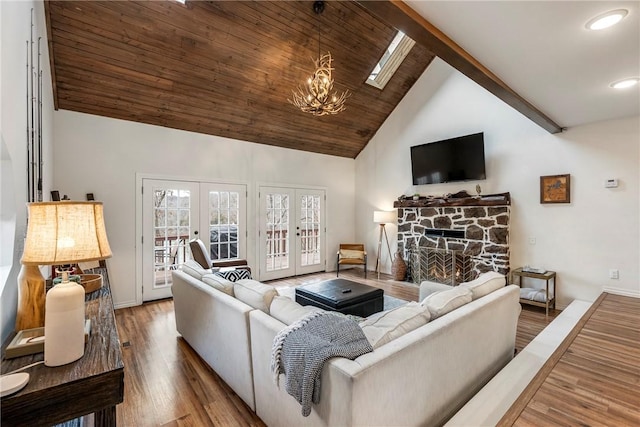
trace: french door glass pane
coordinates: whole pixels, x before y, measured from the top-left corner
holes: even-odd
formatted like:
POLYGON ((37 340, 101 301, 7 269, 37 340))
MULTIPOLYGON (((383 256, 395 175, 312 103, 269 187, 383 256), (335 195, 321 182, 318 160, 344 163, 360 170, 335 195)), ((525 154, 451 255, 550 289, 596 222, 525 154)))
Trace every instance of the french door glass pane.
POLYGON ((239 193, 232 191, 209 191, 209 224, 210 256, 212 260, 216 260, 233 259, 238 258, 239 249, 238 220, 240 213, 239 193))
POLYGON ((191 195, 189 190, 161 189, 154 189, 153 197, 154 207, 154 287, 167 286, 171 284, 170 272, 186 261, 189 236, 191 224, 190 215, 191 195))
POLYGON ((285 194, 271 193, 266 196, 266 217, 267 221, 266 226, 266 272, 285 269, 289 268, 289 237, 288 233, 289 229, 289 196, 285 194))
POLYGON ((300 224, 301 246, 300 254, 301 258, 301 266, 316 265, 320 263, 320 252, 321 248, 319 235, 320 229, 320 197, 315 195, 303 195, 301 198, 300 224))

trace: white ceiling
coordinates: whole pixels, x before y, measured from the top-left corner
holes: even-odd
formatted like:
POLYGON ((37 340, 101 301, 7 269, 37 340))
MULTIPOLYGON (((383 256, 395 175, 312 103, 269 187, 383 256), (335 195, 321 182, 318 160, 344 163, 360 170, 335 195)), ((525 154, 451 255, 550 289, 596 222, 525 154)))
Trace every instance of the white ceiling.
POLYGON ((640 85, 624 90, 611 89, 608 84, 623 78, 640 76, 640 1, 434 1, 405 0, 407 4, 438 28, 500 78, 515 91, 562 127, 570 127, 597 121, 640 115, 640 85), (605 11, 625 8, 630 12, 618 25, 599 31, 590 31, 585 28, 586 22, 605 11))

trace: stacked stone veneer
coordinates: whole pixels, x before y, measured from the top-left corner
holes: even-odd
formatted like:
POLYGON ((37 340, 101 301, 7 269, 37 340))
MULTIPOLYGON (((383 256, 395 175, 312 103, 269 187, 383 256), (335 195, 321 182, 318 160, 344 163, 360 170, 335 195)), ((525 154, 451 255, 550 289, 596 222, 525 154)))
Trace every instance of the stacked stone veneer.
MULTIPOLYGON (((500 206, 427 207, 403 207, 398 209, 398 247, 409 261, 410 269, 416 270, 416 266, 412 264, 412 260, 421 260, 420 249, 431 248, 460 252, 471 259, 472 271, 470 275, 472 279, 484 272, 495 271, 507 275, 510 270, 509 230, 510 214, 510 205, 500 206), (425 229, 442 229, 465 230, 465 238, 434 237, 425 235, 425 229)), ((413 281, 421 279, 417 276, 413 281)))

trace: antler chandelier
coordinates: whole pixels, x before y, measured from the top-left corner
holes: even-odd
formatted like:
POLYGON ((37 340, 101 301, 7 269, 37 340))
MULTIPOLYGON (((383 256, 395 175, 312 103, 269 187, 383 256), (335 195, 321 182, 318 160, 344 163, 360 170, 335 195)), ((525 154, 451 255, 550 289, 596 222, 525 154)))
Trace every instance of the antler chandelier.
MULTIPOLYGON (((314 61, 316 69, 308 80, 304 88, 298 87, 297 91, 292 91, 292 98, 287 101, 299 108, 304 112, 313 114, 319 116, 330 114, 336 114, 345 110, 345 101, 350 95, 348 90, 339 95, 333 93, 333 83, 332 72, 334 69, 332 66, 332 58, 330 52, 323 55, 320 54, 320 31, 319 29, 318 40, 318 60, 314 61)), ((321 14, 324 9, 324 2, 320 1, 315 1, 313 7, 316 14, 321 14)))

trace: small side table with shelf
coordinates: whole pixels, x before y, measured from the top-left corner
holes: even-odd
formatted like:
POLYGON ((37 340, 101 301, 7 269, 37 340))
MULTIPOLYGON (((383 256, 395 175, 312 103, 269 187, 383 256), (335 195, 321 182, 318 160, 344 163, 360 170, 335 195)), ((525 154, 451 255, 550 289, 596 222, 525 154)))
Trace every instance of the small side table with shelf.
POLYGON ((513 282, 522 288, 522 277, 543 280, 546 282, 545 289, 545 301, 543 302, 524 298, 520 298, 520 303, 543 307, 545 308, 545 315, 548 316, 549 309, 550 305, 555 310, 556 294, 557 289, 556 272, 554 271, 547 271, 543 273, 537 273, 529 271, 524 271, 522 267, 520 267, 511 272, 513 282), (552 284, 552 291, 550 294, 550 281, 552 284), (519 280, 515 283, 516 276, 519 280))

